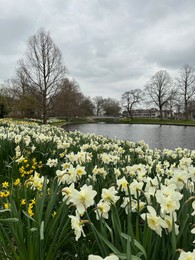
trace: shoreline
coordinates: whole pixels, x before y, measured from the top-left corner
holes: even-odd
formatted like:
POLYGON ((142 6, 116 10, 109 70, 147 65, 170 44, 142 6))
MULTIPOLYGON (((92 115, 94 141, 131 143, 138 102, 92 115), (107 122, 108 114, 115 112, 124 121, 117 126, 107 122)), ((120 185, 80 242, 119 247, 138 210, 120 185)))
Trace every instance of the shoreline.
POLYGON ((63 121, 65 122, 61 124, 61 127, 71 124, 94 124, 98 123, 117 124, 139 124, 158 125, 169 125, 178 126, 195 127, 195 120, 185 120, 179 120, 163 119, 162 121, 157 119, 134 119, 132 120, 128 118, 103 118, 97 117, 99 118, 78 118, 72 119, 69 121, 63 121))

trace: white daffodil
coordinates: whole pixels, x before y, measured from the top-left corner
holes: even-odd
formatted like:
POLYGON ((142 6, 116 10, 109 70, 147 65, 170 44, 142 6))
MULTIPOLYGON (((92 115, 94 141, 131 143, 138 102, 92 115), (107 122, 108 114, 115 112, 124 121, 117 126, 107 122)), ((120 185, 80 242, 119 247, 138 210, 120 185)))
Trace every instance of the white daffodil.
MULTIPOLYGON (((174 194, 174 197, 176 197, 181 193, 176 192, 176 188, 177 188, 175 184, 174 183, 172 184, 165 186, 167 185, 161 185, 161 189, 156 192, 159 193, 163 196, 166 197, 171 196, 172 198, 174 194)), ((180 196, 179 196, 179 197, 183 198, 180 196)))
POLYGON ((142 189, 144 183, 142 182, 138 182, 138 181, 134 179, 130 185, 129 187, 130 189, 131 195, 134 195, 135 199, 136 198, 139 196, 140 192, 142 189))
POLYGON ((60 140, 57 144, 57 149, 66 149, 70 147, 70 143, 66 142, 61 142, 60 140))
POLYGON ((182 251, 178 259, 179 260, 195 260, 195 250, 194 248, 193 252, 188 252, 190 251, 186 252, 182 251))
POLYGON ((179 165, 180 169, 184 169, 184 170, 188 167, 192 165, 193 162, 191 158, 187 158, 183 157, 184 158, 180 159, 179 165))
POLYGON ((164 214, 170 214, 179 209, 180 207, 180 202, 178 202, 182 199, 183 195, 179 192, 175 190, 177 188, 175 184, 171 184, 167 186, 163 185, 161 185, 161 190, 157 190, 156 194, 155 194, 157 202, 160 204, 161 208, 161 213, 164 214))
POLYGON ((121 190, 127 192, 128 190, 128 182, 125 177, 122 178, 117 180, 117 185, 119 189, 121 186, 121 190))
POLYGON ((17 135, 16 133, 15 138, 15 140, 14 140, 17 145, 22 139, 22 135, 17 135))
POLYGON ((172 179, 169 181, 173 183, 177 186, 177 188, 181 190, 186 185, 187 181, 190 177, 190 174, 185 170, 175 169, 172 179))
POLYGON ((19 144, 18 146, 16 146, 15 150, 16 154, 16 158, 19 158, 21 156, 21 152, 19 144))
POLYGON ((90 162, 92 158, 92 155, 90 153, 83 151, 79 152, 77 154, 77 159, 79 163, 83 163, 90 162))
POLYGON ((118 200, 121 197, 117 196, 116 197, 117 191, 116 189, 115 191, 115 189, 113 186, 108 189, 102 189, 102 193, 101 196, 103 200, 104 201, 106 202, 115 204, 118 200))
POLYGON ((191 231, 192 234, 195 234, 195 226, 191 231))
POLYGON ((97 220, 101 218, 101 217, 107 219, 108 219, 108 213, 110 210, 110 204, 108 202, 100 201, 97 205, 97 209, 95 210, 96 216, 96 218, 97 220))
POLYGON ((165 215, 164 219, 166 222, 168 226, 168 231, 171 232, 173 228, 173 224, 174 226, 175 234, 178 235, 179 233, 179 226, 175 223, 176 217, 173 217, 175 215, 176 216, 176 214, 173 215, 173 216, 167 215, 165 215))
POLYGON ((114 168, 114 173, 116 177, 119 177, 121 175, 121 171, 117 168, 114 168))
POLYGON ((68 167, 64 169, 64 165, 62 166, 63 170, 57 170, 56 173, 58 179, 58 183, 61 184, 61 183, 64 184, 66 183, 69 184, 76 182, 77 178, 77 175, 75 169, 72 165, 71 163, 68 167))
POLYGON ((133 199, 131 199, 131 202, 129 197, 124 197, 123 199, 123 203, 121 205, 122 208, 125 208, 125 211, 127 215, 128 215, 130 211, 135 212, 137 212, 139 209, 139 212, 143 209, 146 203, 141 201, 142 200, 139 200, 139 204, 138 206, 138 201, 133 199))
POLYGON ((170 214, 174 212, 176 210, 180 208, 180 204, 174 199, 170 197, 167 197, 163 198, 163 199, 160 204, 161 208, 161 213, 164 214, 170 214))
POLYGON ((92 171, 92 172, 94 175, 94 176, 98 175, 103 177, 105 180, 105 178, 107 174, 107 173, 103 167, 102 168, 98 168, 96 164, 94 168, 92 171))
POLYGON ((69 216, 70 220, 71 218, 71 226, 74 231, 75 237, 76 235, 75 240, 78 241, 78 240, 81 236, 82 234, 85 238, 85 234, 83 230, 83 226, 85 222, 86 221, 82 221, 80 218, 80 216, 78 212, 76 212, 76 216, 70 215, 69 216))
POLYGON ((56 167, 58 163, 58 159, 53 159, 49 158, 47 161, 46 166, 47 164, 50 168, 55 167, 56 167))
MULTIPOLYGON (((191 231, 192 234, 195 234, 195 226, 191 231)), ((195 240, 193 242, 195 245, 195 240)))
POLYGON ((62 182, 62 184, 65 184, 66 180, 66 170, 57 170, 56 173, 58 180, 59 186, 62 182))
POLYGON ((81 178, 81 176, 86 175, 85 167, 83 166, 77 165, 76 169, 75 167, 76 174, 78 178, 81 178))
POLYGON ((127 165, 126 167, 122 169, 124 172, 126 174, 131 176, 135 176, 135 172, 133 168, 132 167, 132 166, 127 165))
POLYGON ((24 141, 26 146, 28 146, 29 145, 31 141, 31 137, 28 135, 27 135, 23 138, 23 142, 24 141))
POLYGON ((69 204, 70 200, 70 195, 71 197, 72 192, 74 189, 75 187, 73 182, 69 187, 64 187, 61 192, 63 193, 61 194, 65 197, 63 197, 63 201, 66 201, 66 204, 69 204))
POLYGON ((75 189, 72 190, 70 198, 70 202, 72 202, 76 207, 79 214, 83 214, 87 208, 93 205, 94 203, 94 197, 95 197, 97 193, 96 191, 91 188, 94 188, 90 185, 91 186, 87 186, 85 183, 85 185, 81 187, 80 191, 79 191, 75 189))
POLYGON ((195 181, 195 167, 191 166, 192 167, 188 167, 189 177, 191 177, 191 179, 194 183, 195 181))
POLYGON ((31 151, 34 152, 36 148, 33 144, 31 147, 31 151))
POLYGON ((66 158, 72 163, 73 163, 77 161, 77 155, 76 155, 72 152, 68 154, 67 153, 66 158))
POLYGON ((112 158, 111 158, 110 154, 106 153, 102 153, 101 155, 100 153, 100 157, 104 164, 110 164, 108 163, 112 162, 112 158))
POLYGON ((156 213, 155 209, 151 206, 147 206, 147 209, 149 213, 143 213, 141 216, 141 217, 143 220, 147 219, 148 226, 153 230, 160 236, 162 236, 162 228, 168 228, 168 226, 165 220, 164 220, 159 216, 156 215, 156 213))
POLYGON ((65 163, 61 165, 62 169, 67 170, 70 168, 71 164, 69 163, 65 163))
POLYGON ((147 186, 147 191, 144 192, 144 194, 147 200, 148 204, 151 204, 151 197, 154 197, 156 191, 156 187, 152 186, 148 187, 150 186, 147 186))
POLYGON ((193 212, 190 214, 193 216, 195 216, 195 199, 192 203, 193 212))

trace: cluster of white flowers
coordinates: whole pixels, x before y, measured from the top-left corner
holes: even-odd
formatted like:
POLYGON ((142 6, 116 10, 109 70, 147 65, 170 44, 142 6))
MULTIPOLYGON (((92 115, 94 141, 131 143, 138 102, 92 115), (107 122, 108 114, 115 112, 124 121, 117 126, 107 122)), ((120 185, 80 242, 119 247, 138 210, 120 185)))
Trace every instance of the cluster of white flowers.
MULTIPOLYGON (((91 134, 83 134, 76 132, 67 133, 62 129, 50 126, 28 125, 16 125, 11 123, 6 127, 0 127, 0 139, 6 139, 15 144, 15 155, 14 159, 17 164, 22 163, 25 159, 24 148, 28 147, 30 151, 37 155, 41 146, 50 147, 48 154, 44 155, 45 161, 43 162, 45 171, 52 171, 58 180, 58 184, 61 188, 64 201, 75 208, 75 215, 70 215, 72 229, 73 229, 77 240, 84 234, 83 227, 88 222, 84 219, 86 211, 90 210, 91 214, 95 214, 97 220, 99 221, 103 218, 105 221, 109 218, 112 207, 119 208, 127 214, 130 212, 139 213, 140 221, 147 224, 150 228, 160 236, 167 234, 174 229, 176 236, 179 232, 180 226, 178 219, 178 213, 187 200, 191 211, 188 213, 192 216, 195 216, 195 168, 195 151, 178 148, 173 151, 166 149, 162 151, 158 150, 152 150, 142 141, 135 143, 128 141, 111 140, 102 136, 98 136, 91 134), (187 195, 184 196, 184 190, 187 195)), ((40 189, 43 184, 43 178, 39 173, 35 172, 33 177, 28 179, 32 189, 40 189)), ((191 234, 195 234, 194 223, 191 223, 190 230, 191 234)), ((195 254, 182 252, 179 259, 183 259, 188 254, 195 254)))
POLYGON ((66 163, 67 164, 62 164, 62 170, 57 170, 56 173, 58 179, 58 183, 61 184, 69 184, 77 182, 83 175, 86 175, 85 166, 82 166, 78 164, 75 168, 72 164, 66 163))

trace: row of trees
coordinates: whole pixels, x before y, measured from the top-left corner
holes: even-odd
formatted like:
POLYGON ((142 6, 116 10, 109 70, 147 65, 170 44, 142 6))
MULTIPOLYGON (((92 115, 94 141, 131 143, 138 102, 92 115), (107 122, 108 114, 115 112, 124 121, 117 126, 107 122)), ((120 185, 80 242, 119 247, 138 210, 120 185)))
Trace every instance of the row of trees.
POLYGON ((52 116, 65 117, 73 117, 78 116, 89 115, 93 114, 94 106, 90 98, 84 96, 81 91, 76 81, 65 78, 64 79, 55 95, 50 96, 45 104, 42 99, 43 99, 37 90, 32 91, 32 89, 25 83, 20 81, 21 78, 10 80, 3 84, 1 89, 0 96, 0 104, 2 104, 3 110, 1 117, 6 114, 8 114, 13 117, 27 117, 42 118, 46 122, 47 118, 52 116))
POLYGON ((44 124, 47 122, 48 117, 54 116, 70 118, 68 117, 96 115, 118 116, 123 108, 129 113, 132 118, 132 111, 138 103, 145 102, 154 105, 159 109, 161 118, 163 117, 162 110, 169 105, 170 109, 176 107, 183 110, 186 118, 188 118, 190 105, 195 95, 195 75, 194 68, 188 65, 183 66, 177 79, 174 82, 167 71, 160 71, 155 74, 145 86, 144 90, 138 89, 127 91, 121 96, 121 102, 114 99, 97 96, 92 99, 83 95, 77 82, 67 77, 67 70, 62 61, 62 53, 52 40, 49 33, 41 28, 36 34, 29 38, 27 45, 27 49, 23 59, 19 60, 15 78, 4 83, 0 90, 0 116, 2 117, 8 113, 13 116, 42 118, 44 124))
POLYGON ((132 110, 134 106, 142 101, 144 101, 151 106, 151 104, 158 108, 160 112, 160 118, 164 117, 163 116, 163 109, 167 108, 171 110, 175 108, 178 113, 183 112, 185 119, 189 119, 189 114, 192 108, 195 109, 194 102, 195 104, 195 71, 193 67, 189 65, 184 65, 181 69, 178 77, 174 81, 166 70, 161 70, 157 72, 154 76, 152 76, 149 82, 147 82, 143 91, 139 89, 131 90, 126 92, 122 95, 122 99, 123 105, 126 109, 132 118, 132 110))
POLYGON ((101 97, 96 97, 93 99, 84 96, 81 91, 77 82, 67 77, 67 70, 62 61, 62 54, 58 47, 55 44, 50 36, 50 34, 43 29, 40 29, 36 34, 29 38, 27 45, 27 49, 23 59, 19 61, 14 79, 9 80, 2 84, 0 91, 0 116, 2 117, 8 113, 12 116, 19 117, 33 117, 42 118, 44 124, 50 116, 66 117, 67 118, 79 116, 98 115, 102 114, 111 115, 118 115, 120 111, 119 102, 111 98, 105 99, 101 97))

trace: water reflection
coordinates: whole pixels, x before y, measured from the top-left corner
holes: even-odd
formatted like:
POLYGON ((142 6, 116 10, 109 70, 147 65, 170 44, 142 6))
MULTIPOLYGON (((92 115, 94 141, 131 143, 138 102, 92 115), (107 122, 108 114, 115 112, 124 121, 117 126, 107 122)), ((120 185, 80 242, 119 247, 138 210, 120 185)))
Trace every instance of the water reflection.
POLYGON ((67 130, 72 131, 76 130, 80 131, 84 133, 94 133, 99 135, 103 135, 108 137, 121 139, 124 140, 128 140, 136 142, 143 140, 147 143, 153 148, 163 149, 165 148, 170 149, 174 149, 178 147, 186 148, 195 150, 195 127, 178 126, 162 125, 141 125, 115 124, 97 123, 95 124, 82 124, 70 125, 63 127, 67 130))

